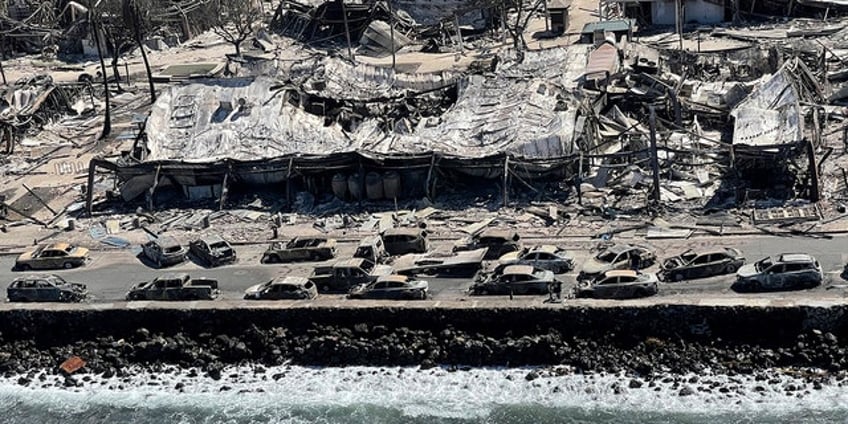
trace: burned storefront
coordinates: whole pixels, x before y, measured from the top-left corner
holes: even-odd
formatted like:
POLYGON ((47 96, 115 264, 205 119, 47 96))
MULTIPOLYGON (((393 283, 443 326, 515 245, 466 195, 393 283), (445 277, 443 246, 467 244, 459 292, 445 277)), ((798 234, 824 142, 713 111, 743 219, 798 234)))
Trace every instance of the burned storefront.
POLYGON ((575 110, 557 106, 563 101, 561 87, 549 80, 481 76, 394 74, 389 70, 328 59, 304 78, 288 78, 286 83, 267 77, 204 80, 175 86, 162 94, 154 105, 135 150, 118 162, 92 161, 92 172, 101 167, 116 172, 123 200, 155 199, 156 193, 174 189, 189 199, 212 198, 222 202, 229 190, 259 185, 270 186, 290 198, 294 192, 307 191, 316 194, 332 194, 343 200, 373 200, 437 195, 439 188, 472 178, 502 184, 527 184, 537 178, 570 178, 577 160, 574 139, 575 110))

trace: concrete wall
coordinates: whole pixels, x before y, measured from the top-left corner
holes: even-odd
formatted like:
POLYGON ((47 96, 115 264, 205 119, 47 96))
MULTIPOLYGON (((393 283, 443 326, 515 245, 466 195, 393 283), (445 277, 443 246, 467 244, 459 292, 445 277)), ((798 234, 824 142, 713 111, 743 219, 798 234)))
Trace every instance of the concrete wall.
POLYGON ((440 331, 446 327, 497 337, 509 333, 514 337, 544 333, 554 327, 565 336, 590 338, 614 335, 628 338, 661 337, 695 341, 721 339, 725 341, 771 344, 792 343, 799 334, 815 329, 835 334, 841 338, 848 336, 848 305, 824 307, 800 306, 774 307, 671 305, 650 306, 503 308, 360 307, 235 308, 223 309, 109 309, 73 308, 53 310, 21 309, 0 311, 0 332, 5 342, 20 339, 37 339, 57 344, 108 336, 118 339, 130 336, 142 327, 154 332, 173 334, 180 332, 188 336, 205 333, 239 335, 252 328, 266 329, 284 327, 296 331, 321 326, 352 328, 358 324, 379 325, 388 329, 440 331))

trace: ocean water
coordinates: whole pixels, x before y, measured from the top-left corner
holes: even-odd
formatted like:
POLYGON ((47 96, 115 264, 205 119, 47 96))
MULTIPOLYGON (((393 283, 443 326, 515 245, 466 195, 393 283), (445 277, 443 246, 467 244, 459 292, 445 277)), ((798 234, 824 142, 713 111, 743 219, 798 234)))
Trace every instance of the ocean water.
POLYGON ((525 378, 531 369, 475 369, 451 372, 444 369, 346 367, 340 368, 277 367, 257 373, 252 367, 227 368, 219 382, 204 376, 189 377, 184 373, 155 375, 140 373, 129 378, 93 378, 81 387, 54 387, 63 383, 59 376, 45 375, 25 387, 17 384, 17 378, 0 379, 0 423, 405 423, 790 423, 848 422, 848 388, 829 383, 817 390, 791 377, 776 375, 771 384, 749 378, 704 375, 683 377, 698 382, 676 384, 671 381, 630 389, 630 378, 617 375, 558 375, 542 370, 539 378, 529 381, 525 378), (693 389, 692 394, 680 396, 683 386, 693 389))

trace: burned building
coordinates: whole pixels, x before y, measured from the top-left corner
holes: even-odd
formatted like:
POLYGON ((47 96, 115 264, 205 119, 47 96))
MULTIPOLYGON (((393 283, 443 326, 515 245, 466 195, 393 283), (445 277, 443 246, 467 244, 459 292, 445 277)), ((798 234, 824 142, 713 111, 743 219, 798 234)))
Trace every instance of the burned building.
POLYGON ((519 68, 506 67, 500 77, 402 74, 362 64, 354 66, 337 59, 327 59, 321 63, 322 70, 283 85, 269 77, 206 80, 172 86, 156 100, 136 149, 119 163, 96 160, 91 165, 115 171, 119 179, 121 196, 128 201, 151 196, 162 190, 178 190, 188 198, 222 198, 230 187, 261 184, 278 187, 290 195, 292 190, 331 193, 345 199, 372 199, 412 196, 432 196, 441 184, 465 178, 502 181, 569 177, 576 162, 575 132, 576 108, 561 107, 563 92, 558 80, 511 78, 510 74, 522 74, 519 68), (429 95, 435 103, 449 101, 440 112, 398 114, 396 110, 410 107, 409 99, 429 95))

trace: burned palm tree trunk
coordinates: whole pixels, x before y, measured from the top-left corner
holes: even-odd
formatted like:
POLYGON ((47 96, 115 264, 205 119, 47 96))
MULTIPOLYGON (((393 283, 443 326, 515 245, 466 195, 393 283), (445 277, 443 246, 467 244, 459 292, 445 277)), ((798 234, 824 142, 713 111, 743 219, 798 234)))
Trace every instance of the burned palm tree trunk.
POLYGON ((155 87, 152 78, 152 74, 147 55, 144 48, 143 41, 142 29, 145 24, 137 0, 124 0, 123 5, 123 15, 125 22, 132 26, 132 31, 134 40, 141 53, 149 86, 151 100, 151 104, 155 102, 156 96, 155 87))
POLYGON ((152 74, 150 66, 143 44, 140 30, 137 26, 134 32, 135 32, 135 36, 138 47, 140 49, 149 85, 150 94, 151 98, 151 104, 156 101, 156 95, 154 83, 152 79, 152 74))
POLYGON ((101 37, 100 33, 101 29, 99 24, 92 24, 92 30, 94 34, 95 41, 98 54, 103 82, 105 101, 105 107, 104 124, 100 139, 105 139, 111 132, 111 114, 110 95, 106 71, 106 67, 103 55, 101 43, 101 37))
POLYGON ((0 77, 2 77, 2 81, 3 85, 7 85, 7 82, 4 69, 3 68, 3 62, 5 59, 5 55, 6 43, 5 36, 0 36, 0 77))
POLYGON ((115 79, 116 88, 120 94, 123 90, 120 84, 120 74, 118 64, 119 52, 121 48, 117 44, 114 37, 110 31, 104 29, 105 35, 109 41, 111 52, 111 67, 115 79))

